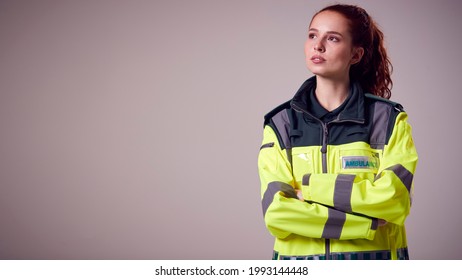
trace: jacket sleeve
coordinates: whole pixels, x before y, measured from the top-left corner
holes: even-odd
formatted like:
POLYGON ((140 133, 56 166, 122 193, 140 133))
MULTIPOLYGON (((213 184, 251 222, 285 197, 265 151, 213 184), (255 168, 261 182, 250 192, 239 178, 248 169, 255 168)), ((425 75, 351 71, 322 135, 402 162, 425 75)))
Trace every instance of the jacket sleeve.
POLYGON ((265 224, 272 235, 278 238, 284 239, 292 234, 315 238, 355 239, 362 238, 373 240, 377 227, 377 219, 373 219, 356 215, 350 214, 316 203, 309 203, 301 201, 297 198, 294 188, 294 181, 291 170, 291 166, 287 158, 286 151, 281 149, 276 135, 273 129, 267 125, 264 130, 263 143, 260 150, 258 160, 258 165, 261 184, 261 192, 262 206, 265 224))
POLYGON ((384 147, 377 175, 373 181, 360 178, 353 174, 305 174, 305 183, 302 187, 304 199, 333 207, 338 210, 350 213, 356 213, 385 220, 394 224, 403 225, 410 211, 411 203, 411 195, 413 191, 413 178, 418 158, 412 137, 411 128, 407 120, 406 112, 400 112, 396 118, 392 133, 388 142, 384 147))

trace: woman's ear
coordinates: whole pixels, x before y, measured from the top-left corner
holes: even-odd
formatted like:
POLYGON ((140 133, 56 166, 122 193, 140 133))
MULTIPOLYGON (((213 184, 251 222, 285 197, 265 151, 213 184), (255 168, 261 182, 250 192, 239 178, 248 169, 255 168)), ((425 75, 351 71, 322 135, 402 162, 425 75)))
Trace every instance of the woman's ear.
POLYGON ((355 47, 353 50, 353 55, 350 63, 352 64, 352 65, 360 62, 364 54, 364 48, 360 47, 355 47))

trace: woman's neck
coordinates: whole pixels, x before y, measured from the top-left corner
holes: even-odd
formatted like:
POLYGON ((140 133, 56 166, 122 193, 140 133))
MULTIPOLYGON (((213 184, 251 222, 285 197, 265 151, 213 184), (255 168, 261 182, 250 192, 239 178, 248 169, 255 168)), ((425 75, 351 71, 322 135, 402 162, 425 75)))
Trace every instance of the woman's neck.
POLYGON ((337 80, 325 79, 318 76, 317 77, 315 95, 320 105, 330 112, 334 110, 340 106, 347 98, 349 94, 349 88, 350 84, 349 79, 343 80, 337 80))

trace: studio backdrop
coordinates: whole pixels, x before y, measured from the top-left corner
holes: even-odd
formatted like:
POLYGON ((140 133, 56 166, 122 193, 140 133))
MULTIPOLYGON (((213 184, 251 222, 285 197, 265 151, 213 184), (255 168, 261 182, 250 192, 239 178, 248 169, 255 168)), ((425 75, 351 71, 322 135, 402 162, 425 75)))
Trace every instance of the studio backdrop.
MULTIPOLYGON (((311 15, 332 2, 300 0, 283 1, 269 0, 232 1, 208 0, 112 1, 0 0, 0 259, 271 259, 273 239, 263 224, 257 158, 262 138, 264 114, 279 104, 291 98, 304 80, 311 76, 305 66, 303 48, 311 15)), ((462 229, 461 177, 459 167, 462 157, 459 141, 462 135, 460 109, 462 98, 460 86, 462 3, 456 0, 410 1, 359 1, 344 1, 362 6, 373 16, 383 30, 393 65, 393 100, 401 103, 408 113, 420 159, 415 176, 415 192, 411 214, 406 222, 411 259, 462 259, 462 244, 459 240, 462 229)))

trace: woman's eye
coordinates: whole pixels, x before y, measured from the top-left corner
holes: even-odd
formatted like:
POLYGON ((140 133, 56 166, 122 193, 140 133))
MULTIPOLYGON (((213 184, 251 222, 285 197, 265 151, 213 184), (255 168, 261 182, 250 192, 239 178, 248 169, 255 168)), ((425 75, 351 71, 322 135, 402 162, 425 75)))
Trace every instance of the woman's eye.
POLYGON ((328 40, 333 42, 337 42, 340 40, 336 37, 329 37, 328 40))
POLYGON ((317 36, 314 34, 309 34, 308 37, 309 39, 313 39, 317 36))

